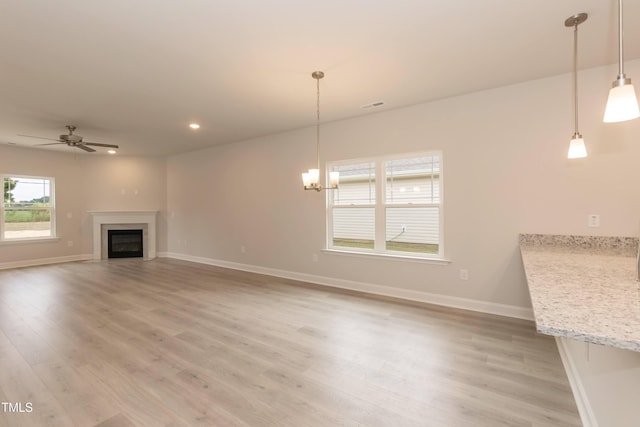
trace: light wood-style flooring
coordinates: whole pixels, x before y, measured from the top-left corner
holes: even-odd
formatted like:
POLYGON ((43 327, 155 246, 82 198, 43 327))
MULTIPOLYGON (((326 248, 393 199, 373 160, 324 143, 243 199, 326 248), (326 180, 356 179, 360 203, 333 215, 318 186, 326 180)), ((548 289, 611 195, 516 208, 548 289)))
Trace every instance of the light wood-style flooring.
POLYGON ((62 264, 0 271, 0 402, 32 403, 32 412, 0 412, 1 426, 98 426, 103 427, 218 426, 580 426, 576 406, 553 339, 537 334, 532 322, 439 307, 381 299, 269 277, 169 259, 135 260, 62 264))

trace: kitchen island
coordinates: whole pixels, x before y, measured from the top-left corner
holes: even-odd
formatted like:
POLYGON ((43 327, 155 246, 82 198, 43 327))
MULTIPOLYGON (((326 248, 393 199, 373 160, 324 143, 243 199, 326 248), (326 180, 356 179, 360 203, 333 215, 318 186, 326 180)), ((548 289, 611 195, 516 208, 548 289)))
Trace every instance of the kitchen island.
POLYGON ((540 333, 640 352, 640 288, 636 279, 636 257, 639 239, 627 237, 610 237, 521 234, 520 247, 537 329, 540 333))

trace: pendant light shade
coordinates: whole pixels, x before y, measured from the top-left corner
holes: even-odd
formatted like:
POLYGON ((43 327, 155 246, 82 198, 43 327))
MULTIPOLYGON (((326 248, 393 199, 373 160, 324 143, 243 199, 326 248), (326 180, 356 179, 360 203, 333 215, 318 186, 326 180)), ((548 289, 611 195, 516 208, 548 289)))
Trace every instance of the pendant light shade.
POLYGON ((320 71, 316 71, 312 73, 312 77, 317 81, 317 110, 316 133, 316 141, 317 167, 309 170, 306 172, 302 173, 302 177, 303 185, 305 190, 314 190, 319 192, 328 189, 337 189, 339 182, 339 172, 335 171, 329 173, 329 187, 323 187, 320 183, 320 152, 319 148, 320 140, 320 97, 319 82, 324 76, 324 72, 320 71))
POLYGON ((630 120, 640 117, 640 112, 635 91, 630 78, 627 78, 624 72, 623 49, 623 9, 622 0, 618 0, 618 33, 619 73, 610 90, 603 121, 607 123, 618 122, 630 120))
POLYGON ((587 157, 587 152, 585 144, 581 134, 578 132, 578 91, 577 68, 578 36, 578 25, 587 20, 588 16, 585 12, 571 16, 565 20, 565 27, 574 27, 573 78, 574 118, 574 133, 571 139, 568 152, 568 158, 571 159, 582 158, 587 157))
POLYGON ((571 140, 568 152, 568 158, 571 159, 582 158, 587 157, 587 153, 583 138, 580 134, 576 134, 571 140))
POLYGON ((633 84, 630 83, 630 79, 626 78, 629 83, 612 87, 610 90, 604 117, 603 120, 606 123, 618 122, 631 120, 640 117, 640 111, 633 84))

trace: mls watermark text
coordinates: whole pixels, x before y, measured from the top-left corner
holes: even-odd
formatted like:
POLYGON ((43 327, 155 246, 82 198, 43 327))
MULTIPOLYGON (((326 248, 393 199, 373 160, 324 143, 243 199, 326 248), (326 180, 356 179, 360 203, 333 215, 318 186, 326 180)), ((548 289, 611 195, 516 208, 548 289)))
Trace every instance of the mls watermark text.
POLYGON ((19 402, 6 402, 2 401, 4 402, 0 402, 0 406, 3 413, 31 413, 33 410, 33 406, 32 402, 25 402, 27 403, 19 402))

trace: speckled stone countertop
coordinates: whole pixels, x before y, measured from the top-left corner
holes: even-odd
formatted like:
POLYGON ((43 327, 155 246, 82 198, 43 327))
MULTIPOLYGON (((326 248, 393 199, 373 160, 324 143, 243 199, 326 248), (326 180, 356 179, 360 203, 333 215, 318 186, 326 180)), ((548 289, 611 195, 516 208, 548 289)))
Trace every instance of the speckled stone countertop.
POLYGON ((638 248, 638 239, 623 237, 602 237, 523 234, 520 238, 520 248, 533 307, 537 330, 544 334, 563 337, 640 352, 640 285, 635 281, 636 255, 638 248))

